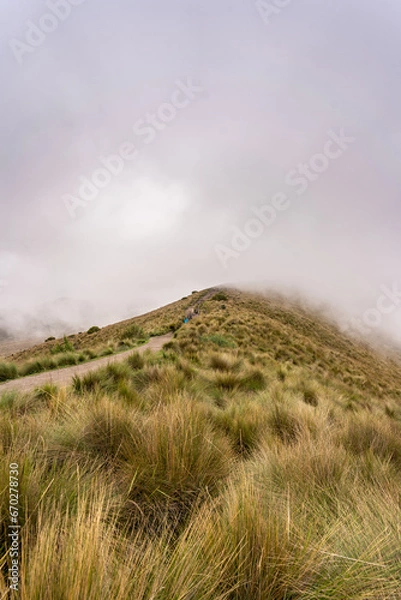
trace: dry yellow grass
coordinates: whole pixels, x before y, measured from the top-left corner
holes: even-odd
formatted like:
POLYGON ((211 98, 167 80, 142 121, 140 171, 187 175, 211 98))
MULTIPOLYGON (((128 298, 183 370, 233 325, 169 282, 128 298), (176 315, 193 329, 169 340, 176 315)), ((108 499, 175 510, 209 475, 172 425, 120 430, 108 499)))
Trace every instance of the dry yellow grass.
POLYGON ((160 353, 145 353, 76 381, 70 390, 58 390, 54 385, 30 395, 7 394, 0 398, 0 595, 6 595, 8 566, 8 464, 19 463, 21 524, 20 597, 24 600, 122 599, 149 600, 349 600, 401 600, 401 399, 401 370, 399 364, 343 337, 334 326, 284 301, 226 290, 217 297, 214 289, 200 305, 200 315, 180 328, 185 307, 198 302, 202 293, 134 320, 94 334, 117 340, 123 329, 135 323, 149 333, 163 332, 176 322, 176 335, 160 353))

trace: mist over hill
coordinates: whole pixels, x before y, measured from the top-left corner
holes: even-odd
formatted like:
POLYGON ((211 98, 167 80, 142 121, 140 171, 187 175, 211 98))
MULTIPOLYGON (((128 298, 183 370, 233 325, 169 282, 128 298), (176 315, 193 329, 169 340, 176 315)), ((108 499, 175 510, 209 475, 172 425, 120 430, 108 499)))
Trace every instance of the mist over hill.
POLYGON ((60 336, 83 329, 90 323, 93 312, 89 303, 66 298, 60 298, 52 302, 47 302, 40 305, 34 310, 31 313, 16 309, 3 310, 0 314, 0 340, 28 338, 41 338, 49 336, 60 336))

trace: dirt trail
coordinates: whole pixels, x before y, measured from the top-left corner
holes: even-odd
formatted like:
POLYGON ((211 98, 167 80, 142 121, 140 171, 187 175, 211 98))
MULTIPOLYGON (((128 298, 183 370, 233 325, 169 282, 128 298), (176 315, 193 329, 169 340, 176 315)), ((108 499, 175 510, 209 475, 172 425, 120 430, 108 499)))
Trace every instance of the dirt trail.
POLYGON ((30 376, 13 380, 0 385, 0 396, 4 391, 15 390, 22 392, 27 392, 40 387, 47 383, 52 383, 62 387, 66 387, 71 383, 74 376, 77 375, 82 376, 89 372, 94 371, 109 364, 123 361, 131 354, 136 351, 141 353, 148 349, 155 351, 161 350, 164 344, 171 340, 174 334, 170 333, 165 335, 151 338, 149 342, 137 348, 133 349, 114 355, 107 356, 87 363, 30 376))

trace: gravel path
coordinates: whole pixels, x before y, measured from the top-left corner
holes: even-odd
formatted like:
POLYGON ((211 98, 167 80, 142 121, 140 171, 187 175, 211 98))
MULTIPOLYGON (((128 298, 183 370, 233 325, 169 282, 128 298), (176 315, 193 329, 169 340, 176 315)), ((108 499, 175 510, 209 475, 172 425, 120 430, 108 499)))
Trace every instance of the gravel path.
POLYGON ((51 371, 9 381, 0 385, 0 396, 4 391, 15 390, 23 392, 28 392, 42 386, 47 383, 52 383, 64 387, 68 386, 72 381, 73 377, 76 375, 82 376, 89 372, 94 371, 109 364, 123 361, 131 354, 136 351, 141 353, 148 349, 155 351, 161 350, 164 344, 173 338, 173 333, 151 338, 150 341, 142 346, 114 355, 108 356, 85 363, 70 367, 51 371))

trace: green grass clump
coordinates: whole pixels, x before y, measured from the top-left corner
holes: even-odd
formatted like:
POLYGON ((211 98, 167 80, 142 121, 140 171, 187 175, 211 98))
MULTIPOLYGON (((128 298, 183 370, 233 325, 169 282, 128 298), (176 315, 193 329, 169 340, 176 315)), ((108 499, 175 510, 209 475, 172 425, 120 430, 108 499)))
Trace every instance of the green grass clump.
POLYGON ((19 368, 19 375, 22 377, 40 373, 44 371, 45 370, 45 366, 43 362, 43 360, 35 360, 27 363, 23 365, 19 368))
POLYGON ((102 381, 102 375, 100 371, 91 371, 81 377, 77 375, 74 376, 72 386, 75 392, 76 393, 81 395, 87 392, 93 392, 100 388, 102 381))
POLYGON ((0 393, 0 411, 4 410, 5 411, 11 411, 15 405, 16 401, 18 397, 18 393, 15 391, 5 391, 7 392, 0 393))
POLYGON ((100 351, 99 356, 102 357, 109 356, 113 354, 114 354, 114 348, 110 346, 106 346, 103 350, 100 351))
POLYGON ((211 335, 202 337, 202 341, 206 342, 210 342, 220 347, 225 348, 233 348, 237 347, 235 341, 220 334, 213 334, 211 335))
POLYGON ((14 364, 10 363, 0 362, 0 382, 3 382, 18 377, 18 372, 17 368, 14 364))
POLYGON ((145 361, 142 355, 138 352, 132 352, 134 353, 130 354, 126 361, 130 367, 134 370, 139 370, 143 368, 145 364, 145 361))
POLYGON ((66 336, 64 336, 62 344, 58 343, 50 350, 51 354, 70 353, 74 352, 75 349, 73 344, 70 342, 66 336))
POLYGON ((264 389, 266 385, 266 379, 264 373, 259 368, 253 368, 248 370, 243 376, 240 383, 240 387, 248 391, 258 391, 264 389))
POLYGON ((212 296, 212 300, 215 301, 228 301, 228 295, 224 292, 218 292, 212 296))
POLYGON ((88 329, 87 334, 92 335, 92 334, 100 331, 100 327, 96 326, 93 326, 88 329))
POLYGON ((52 370, 58 368, 59 364, 59 362, 57 358, 49 357, 50 356, 45 356, 40 361, 43 367, 43 370, 47 371, 48 370, 52 370))
POLYGON ((48 383, 50 384, 46 384, 40 388, 37 388, 35 392, 35 396, 37 399, 44 400, 48 400, 55 397, 58 393, 58 389, 56 385, 52 384, 48 383))
POLYGON ((72 366, 78 364, 79 360, 79 356, 75 353, 70 352, 60 355, 57 360, 58 366, 59 367, 72 366))

